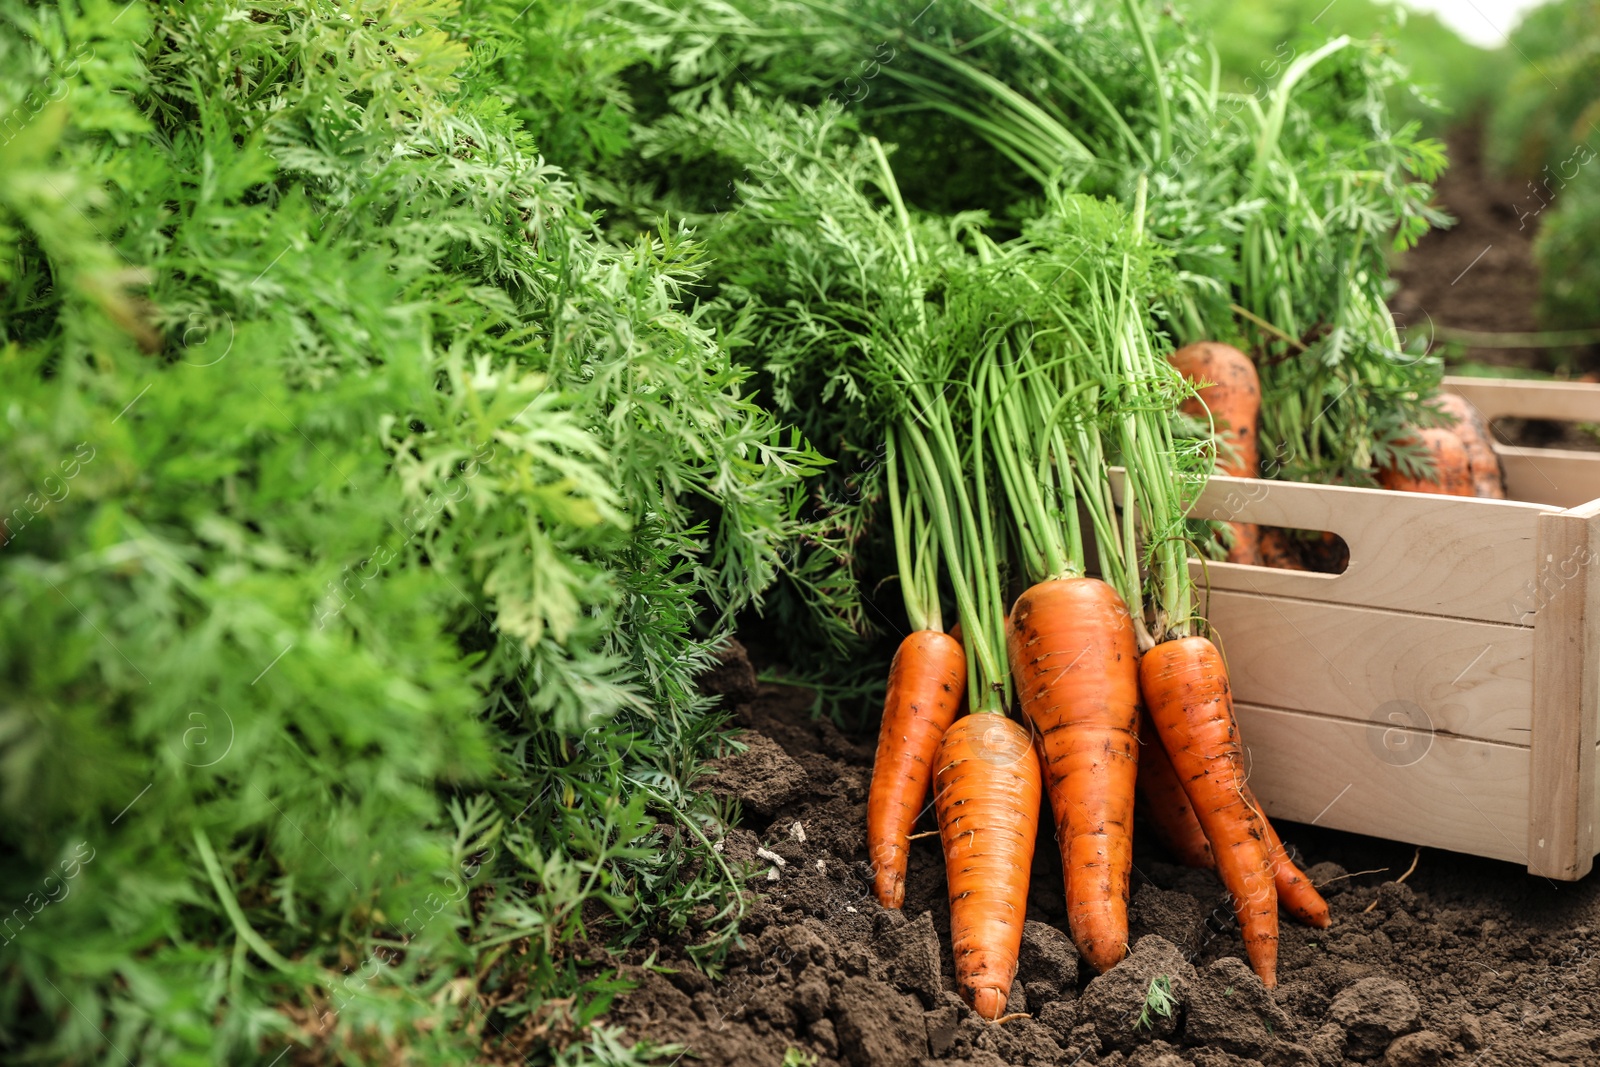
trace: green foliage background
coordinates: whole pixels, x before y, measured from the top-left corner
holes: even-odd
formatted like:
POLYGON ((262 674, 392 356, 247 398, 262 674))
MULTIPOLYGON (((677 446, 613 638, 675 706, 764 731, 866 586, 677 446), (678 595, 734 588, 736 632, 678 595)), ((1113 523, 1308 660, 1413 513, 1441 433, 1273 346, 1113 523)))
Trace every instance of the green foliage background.
POLYGON ((799 527, 797 490, 821 460, 755 405, 741 370, 682 299, 702 271, 696 244, 671 226, 618 241, 600 235, 575 188, 539 155, 538 140, 572 133, 522 125, 497 90, 497 61, 523 34, 520 4, 425 1, 152 6, 91 1, 57 6, 0 3, 0 497, 8 511, 0 563, 0 841, 12 857, 1 866, 0 1045, 15 1062, 270 1063, 292 1044, 317 1062, 471 1062, 476 1045, 512 1042, 537 1060, 631 1059, 609 1030, 581 1030, 616 990, 589 929, 608 916, 611 938, 683 933, 714 966, 741 906, 728 872, 703 846, 728 817, 691 791, 701 758, 718 746, 720 721, 692 686, 736 612, 759 602, 799 527))
POLYGON ((1494 88, 1510 75, 1511 63, 1506 50, 1489 51, 1464 40, 1432 13, 1413 11, 1398 3, 1367 0, 1197 0, 1189 6, 1196 25, 1214 44, 1225 78, 1235 87, 1254 93, 1257 84, 1269 78, 1267 65, 1282 46, 1323 40, 1341 34, 1380 41, 1408 69, 1411 77, 1389 90, 1389 104, 1398 117, 1419 122, 1433 136, 1484 108, 1494 99, 1494 88))
POLYGON ((1600 4, 1592 0, 1559 0, 1531 11, 1513 32, 1507 50, 1516 63, 1490 117, 1488 145, 1491 160, 1503 174, 1519 182, 1518 217, 1535 221, 1539 228, 1534 251, 1540 270, 1543 319, 1552 327, 1600 327, 1595 295, 1600 289, 1600 186, 1600 4))

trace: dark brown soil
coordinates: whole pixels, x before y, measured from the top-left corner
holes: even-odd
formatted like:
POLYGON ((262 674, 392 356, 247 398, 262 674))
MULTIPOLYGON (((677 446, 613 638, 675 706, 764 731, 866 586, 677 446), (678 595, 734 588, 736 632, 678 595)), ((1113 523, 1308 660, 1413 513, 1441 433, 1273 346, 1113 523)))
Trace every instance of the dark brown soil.
MULTIPOLYGON (((1523 183, 1497 179, 1485 170, 1481 147, 1481 126, 1474 124, 1457 130, 1448 138, 1450 166, 1437 185, 1437 202, 1457 220, 1453 227, 1428 233, 1413 250, 1397 258, 1391 272, 1401 287, 1390 303, 1397 322, 1412 337, 1432 337, 1435 326, 1487 332, 1532 332, 1540 329, 1535 310, 1538 297, 1538 274, 1531 254, 1541 203, 1523 183)), ((1540 367, 1542 350, 1473 348, 1469 354, 1474 362, 1513 367, 1540 367)))
POLYGON ((871 896, 864 844, 865 798, 875 738, 809 719, 810 692, 766 683, 736 713, 751 750, 723 762, 718 787, 739 797, 748 816, 723 842, 723 852, 759 894, 723 980, 712 983, 686 961, 679 945, 644 945, 629 956, 623 973, 639 985, 608 1016, 631 1037, 686 1045, 682 1064, 774 1065, 808 1063, 885 1067, 921 1064, 1323 1067, 1363 1062, 1402 1067, 1442 1064, 1487 1067, 1600 1061, 1600 880, 1556 885, 1509 865, 1425 849, 1406 883, 1392 882, 1414 859, 1411 847, 1288 823, 1280 828, 1329 898, 1335 925, 1320 932, 1283 921, 1279 988, 1268 994, 1250 972, 1215 876, 1170 864, 1142 828, 1137 832, 1132 904, 1132 954, 1105 975, 1093 976, 1066 938, 1060 864, 1045 829, 1034 868, 1022 964, 1012 1006, 1032 1016, 996 1026, 971 1015, 954 993, 943 870, 936 838, 915 842, 904 912, 883 910, 871 896), (1153 979, 1167 978, 1175 1003, 1168 1017, 1142 1012, 1153 979), (650 951, 673 974, 638 967, 650 951))

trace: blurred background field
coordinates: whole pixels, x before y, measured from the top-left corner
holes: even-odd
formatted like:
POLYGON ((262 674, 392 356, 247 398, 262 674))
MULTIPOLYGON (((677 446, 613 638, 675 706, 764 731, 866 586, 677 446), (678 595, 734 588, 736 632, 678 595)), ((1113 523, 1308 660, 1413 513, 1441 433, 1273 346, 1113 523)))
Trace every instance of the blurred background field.
POLYGON ((1457 365, 1492 374, 1516 368, 1532 373, 1581 374, 1596 369, 1587 331, 1600 325, 1600 168, 1594 165, 1600 146, 1600 2, 1560 0, 1544 5, 1522 1, 1499 5, 1440 0, 1413 6, 1357 0, 1294 2, 1197 0, 1194 18, 1211 29, 1225 78, 1248 91, 1285 41, 1314 43, 1332 34, 1385 38, 1413 78, 1390 93, 1392 109, 1450 144, 1451 168, 1439 185, 1442 203, 1458 220, 1453 230, 1434 232, 1396 268, 1406 288, 1395 307, 1414 328, 1427 328, 1423 309, 1445 328, 1442 338, 1457 365), (1471 333, 1540 334, 1516 339, 1518 348, 1496 347, 1513 338, 1471 337, 1471 333), (1488 249, 1466 277, 1459 273, 1488 249))

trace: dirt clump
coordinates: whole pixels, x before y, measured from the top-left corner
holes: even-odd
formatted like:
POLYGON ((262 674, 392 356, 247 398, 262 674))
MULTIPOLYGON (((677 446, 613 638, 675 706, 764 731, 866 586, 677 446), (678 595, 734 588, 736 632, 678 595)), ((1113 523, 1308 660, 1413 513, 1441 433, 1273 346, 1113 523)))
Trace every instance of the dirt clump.
POLYGON ((1375 976, 1361 979, 1339 993, 1333 1000, 1329 1014, 1345 1031, 1347 1056, 1359 1060, 1371 1059, 1383 1053, 1395 1039, 1417 1028, 1420 1018, 1420 1004, 1408 986, 1391 978, 1375 976))

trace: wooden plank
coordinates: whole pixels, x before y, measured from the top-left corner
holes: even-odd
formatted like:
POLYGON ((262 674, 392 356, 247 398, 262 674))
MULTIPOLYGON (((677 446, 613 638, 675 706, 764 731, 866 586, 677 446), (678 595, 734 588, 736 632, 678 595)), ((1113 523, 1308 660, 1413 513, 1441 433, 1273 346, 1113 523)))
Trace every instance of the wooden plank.
MULTIPOLYGON (((1425 732, 1302 715, 1240 703, 1236 707, 1242 736, 1247 739, 1251 785, 1269 816, 1525 864, 1529 861, 1525 846, 1528 799, 1529 749, 1492 743, 1430 735, 1425 732)), ((1293 841, 1293 829, 1285 827, 1284 836, 1293 841)))
MULTIPOLYGON (((1344 574, 1328 575, 1217 563, 1191 563, 1198 582, 1216 589, 1463 618, 1503 624, 1525 624, 1517 604, 1533 571, 1538 515, 1555 509, 1541 504, 1413 494, 1372 489, 1212 476, 1190 513, 1197 517, 1335 532, 1350 548, 1350 563, 1344 574)), ((1120 502, 1121 472, 1113 470, 1113 490, 1120 502)))
POLYGON ((1236 700, 1354 720, 1430 728, 1458 736, 1528 745, 1532 710, 1532 629, 1220 591, 1211 595, 1204 612, 1225 655, 1236 700))
POLYGON ((1595 747, 1600 728, 1600 564, 1600 500, 1580 508, 1540 517, 1539 599, 1535 619, 1533 655, 1534 679, 1527 845, 1530 872, 1564 880, 1580 877, 1591 869, 1595 850, 1595 747))
POLYGON ((1488 379, 1446 375, 1442 383, 1444 389, 1460 395, 1475 407, 1489 423, 1501 417, 1534 418, 1568 421, 1600 421, 1600 384, 1509 379, 1488 379))
MULTIPOLYGON (((1457 393, 1474 405, 1488 422, 1507 417, 1593 422, 1600 421, 1600 384, 1489 379, 1446 376, 1443 383, 1446 390, 1457 393)), ((1566 508, 1577 507, 1600 496, 1600 453, 1561 449, 1529 448, 1504 445, 1496 441, 1493 446, 1503 467, 1508 493, 1513 499, 1543 503, 1566 508)))
POLYGON ((1567 449, 1529 448, 1495 445, 1504 475, 1508 495, 1516 500, 1529 501, 1565 508, 1574 508, 1600 497, 1600 454, 1567 449))

